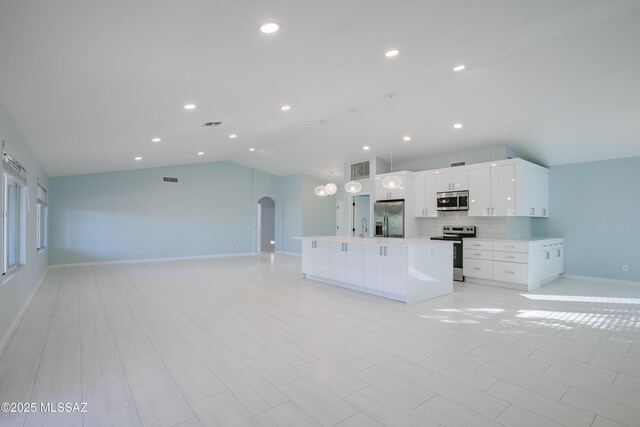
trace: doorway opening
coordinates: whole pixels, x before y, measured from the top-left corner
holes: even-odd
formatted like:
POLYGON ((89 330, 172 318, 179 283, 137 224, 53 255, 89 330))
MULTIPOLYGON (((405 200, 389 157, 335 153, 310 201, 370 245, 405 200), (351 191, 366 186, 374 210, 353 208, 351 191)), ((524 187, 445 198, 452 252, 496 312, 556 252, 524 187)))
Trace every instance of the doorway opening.
POLYGON ((258 202, 258 252, 275 252, 275 201, 269 197, 263 197, 258 202))
POLYGON ((366 195, 357 195, 352 197, 352 229, 351 235, 354 237, 370 237, 370 195, 366 195))

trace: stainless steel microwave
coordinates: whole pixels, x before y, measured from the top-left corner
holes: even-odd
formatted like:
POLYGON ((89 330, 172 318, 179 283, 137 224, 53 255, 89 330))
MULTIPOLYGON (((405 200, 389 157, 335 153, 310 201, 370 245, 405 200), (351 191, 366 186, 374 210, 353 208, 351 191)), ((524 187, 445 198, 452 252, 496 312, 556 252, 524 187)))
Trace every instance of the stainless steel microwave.
POLYGON ((469 197, 469 191, 458 191, 454 192, 437 192, 437 211, 465 211, 469 209, 468 199, 469 197))

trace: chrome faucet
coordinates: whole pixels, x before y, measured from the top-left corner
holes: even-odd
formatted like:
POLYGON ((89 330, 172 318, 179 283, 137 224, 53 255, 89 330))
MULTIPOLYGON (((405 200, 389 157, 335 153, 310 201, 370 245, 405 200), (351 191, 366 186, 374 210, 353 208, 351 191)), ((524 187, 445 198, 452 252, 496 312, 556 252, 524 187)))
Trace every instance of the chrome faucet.
POLYGON ((366 218, 363 218, 362 220, 360 237, 365 237, 366 233, 368 233, 367 222, 366 218))

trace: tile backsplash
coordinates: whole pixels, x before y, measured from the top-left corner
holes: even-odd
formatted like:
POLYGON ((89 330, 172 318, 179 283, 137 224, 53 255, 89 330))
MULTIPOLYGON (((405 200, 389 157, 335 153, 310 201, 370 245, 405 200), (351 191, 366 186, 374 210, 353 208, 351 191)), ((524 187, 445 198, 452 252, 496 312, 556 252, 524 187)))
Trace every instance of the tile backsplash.
POLYGON ((477 228, 477 238, 503 239, 514 239, 531 237, 531 218, 527 217, 468 217, 467 212, 441 212, 439 218, 420 218, 422 235, 426 237, 441 236, 443 225, 475 225, 477 228))

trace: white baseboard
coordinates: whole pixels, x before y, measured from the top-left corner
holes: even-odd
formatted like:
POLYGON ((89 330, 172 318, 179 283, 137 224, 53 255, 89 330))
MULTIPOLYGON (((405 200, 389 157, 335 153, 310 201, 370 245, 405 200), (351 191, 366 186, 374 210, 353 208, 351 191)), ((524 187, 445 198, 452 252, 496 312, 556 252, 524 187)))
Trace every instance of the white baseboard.
POLYGON ((6 347, 13 337, 15 333, 23 318, 26 311, 40 287, 43 282, 50 267, 48 266, 44 271, 44 272, 29 296, 19 311, 18 311, 13 320, 5 332, 0 340, 0 358, 4 353, 6 347))
POLYGON ((570 274, 566 274, 562 273, 560 278, 581 280, 586 281, 604 283, 614 284, 619 285, 636 286, 640 286, 640 282, 636 281, 628 281, 615 279, 603 278, 591 276, 586 276, 570 274))
POLYGON ((296 253, 284 251, 276 251, 276 253, 281 254, 294 256, 301 257, 301 255, 300 253, 296 253))
POLYGON ((81 267, 84 266, 91 266, 106 265, 119 264, 138 263, 155 262, 174 261, 203 259, 228 257, 243 256, 256 255, 256 252, 251 252, 247 253, 237 253, 227 254, 205 255, 197 256, 175 257, 142 259, 140 259, 105 261, 87 262, 63 264, 50 265, 50 268, 81 267))

